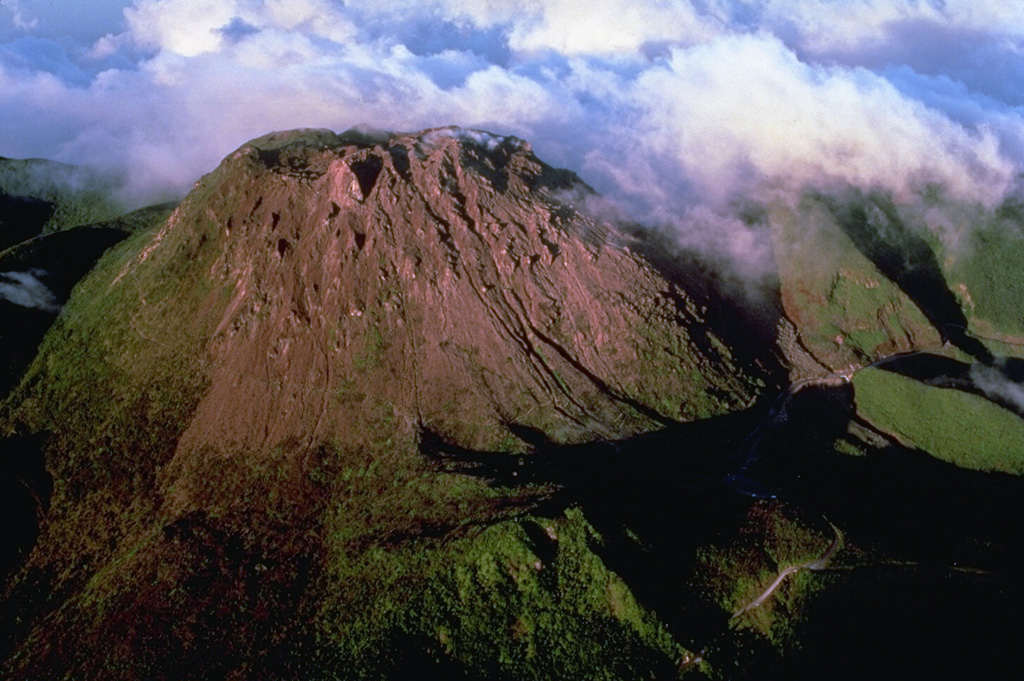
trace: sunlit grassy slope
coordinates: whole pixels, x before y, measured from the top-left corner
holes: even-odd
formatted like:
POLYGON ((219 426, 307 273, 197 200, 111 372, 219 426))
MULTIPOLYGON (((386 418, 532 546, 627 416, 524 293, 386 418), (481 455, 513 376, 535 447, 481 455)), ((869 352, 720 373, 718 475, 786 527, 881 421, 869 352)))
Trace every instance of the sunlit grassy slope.
POLYGON ((981 397, 958 391, 933 387, 912 379, 879 369, 869 369, 857 373, 854 378, 855 396, 858 413, 876 427, 895 436, 904 443, 964 468, 1024 474, 1024 420, 981 397))
POLYGON ((1008 220, 1000 221, 992 220, 970 232, 963 250, 950 259, 948 277, 971 320, 972 329, 983 335, 994 333, 1024 338, 1024 283, 1024 226, 1008 220))
POLYGON ((930 324, 916 304, 864 254, 860 252, 834 213, 836 208, 820 197, 806 196, 796 207, 778 206, 770 212, 773 248, 779 269, 782 302, 787 315, 797 326, 804 344, 819 361, 833 368, 866 363, 887 355, 915 347, 940 345, 939 334, 930 324))

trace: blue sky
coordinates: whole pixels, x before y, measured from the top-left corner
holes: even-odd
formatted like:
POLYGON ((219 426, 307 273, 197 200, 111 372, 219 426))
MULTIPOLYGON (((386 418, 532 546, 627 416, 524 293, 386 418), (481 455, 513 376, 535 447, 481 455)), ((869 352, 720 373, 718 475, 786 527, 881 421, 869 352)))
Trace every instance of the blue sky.
MULTIPOLYGON (((663 221, 709 215, 741 194, 835 184, 885 188, 900 198, 939 185, 955 197, 992 204, 1016 189, 1024 155, 1024 3, 1001 0, 461 0, 93 0, 74 4, 55 0, 0 0, 0 156, 41 157, 126 168, 137 192, 183 191, 240 143, 273 129, 317 126, 340 130, 362 123, 400 131, 452 124, 523 136, 547 162, 570 168, 639 217, 663 221)), ((743 250, 743 234, 725 230, 721 238, 743 250)))

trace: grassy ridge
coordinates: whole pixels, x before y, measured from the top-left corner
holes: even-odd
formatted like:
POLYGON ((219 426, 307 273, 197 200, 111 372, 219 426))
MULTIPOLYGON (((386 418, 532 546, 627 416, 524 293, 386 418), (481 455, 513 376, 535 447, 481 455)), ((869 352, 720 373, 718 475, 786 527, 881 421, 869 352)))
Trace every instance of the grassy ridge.
POLYGON ((1024 336, 1024 313, 1019 302, 1024 298, 1024 277, 1020 276, 1024 268, 1024 235, 1018 227, 993 223, 970 232, 968 246, 962 255, 954 260, 949 272, 949 276, 974 326, 982 333, 990 330, 1015 336, 1024 336))
POLYGON ((932 387, 910 378, 878 369, 869 369, 857 373, 854 378, 855 398, 858 413, 876 427, 895 436, 905 444, 927 452, 940 459, 968 469, 1024 474, 1024 420, 979 396, 953 390, 932 387))
POLYGON ((803 341, 819 360, 834 367, 866 362, 915 346, 940 344, 939 336, 916 304, 859 251, 824 198, 805 196, 797 207, 776 206, 771 212, 772 244, 779 270, 782 301, 787 315, 798 327, 803 341))

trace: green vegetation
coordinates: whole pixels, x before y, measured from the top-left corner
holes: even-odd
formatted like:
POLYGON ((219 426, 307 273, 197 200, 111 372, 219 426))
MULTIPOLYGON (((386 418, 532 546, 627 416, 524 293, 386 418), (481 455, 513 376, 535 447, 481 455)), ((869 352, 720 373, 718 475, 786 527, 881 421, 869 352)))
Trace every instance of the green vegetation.
POLYGON ((444 544, 421 539, 402 546, 375 546, 357 555, 345 550, 332 551, 332 594, 339 599, 324 608, 321 638, 330 644, 320 651, 329 667, 344 668, 358 677, 375 676, 386 670, 392 656, 415 640, 432 658, 453 660, 476 674, 520 678, 642 678, 671 670, 675 661, 685 652, 657 620, 639 606, 622 580, 608 570, 590 547, 602 540, 576 508, 557 518, 530 517, 472 530, 463 538, 444 544), (348 606, 355 601, 367 607, 354 610, 348 606))
POLYGON ((373 324, 368 327, 363 340, 363 346, 359 354, 354 357, 353 362, 353 367, 358 370, 365 370, 380 367, 382 361, 382 357, 385 347, 385 341, 378 325, 373 324))
POLYGON ((942 460, 970 469, 1024 474, 1024 421, 1012 413, 979 396, 954 390, 932 387, 907 377, 877 369, 870 369, 856 373, 854 378, 855 396, 858 413, 876 427, 895 436, 905 444, 929 453, 942 460))
POLYGON ((802 339, 815 354, 836 366, 857 362, 864 362, 909 347, 912 343, 939 346, 939 336, 917 306, 860 251, 825 204, 824 199, 806 196, 796 211, 780 207, 772 213, 773 243, 779 268, 784 306, 788 315, 798 326, 802 339))
POLYGON ((864 456, 866 452, 863 445, 856 443, 858 442, 848 435, 836 440, 833 445, 836 452, 849 456, 864 456))
MULTIPOLYGON (((24 233, 46 234, 76 226, 114 219, 125 210, 113 196, 117 184, 113 178, 103 176, 91 170, 38 159, 17 160, 0 158, 0 198, 10 197, 12 212, 4 216, 4 231, 24 233), (16 222, 29 221, 24 224, 8 224, 12 219, 16 222), (29 210, 14 208, 19 203, 29 210)), ((4 234, 0 234, 0 244, 4 244, 4 234)), ((10 244, 23 239, 5 242, 10 244)))
MULTIPOLYGON (((810 526, 798 513, 776 502, 759 502, 751 508, 747 521, 734 538, 702 548, 698 554, 698 584, 725 612, 733 614, 756 599, 776 578, 779 573, 789 567, 813 561, 822 555, 833 539, 829 534, 810 526)), ((767 640, 778 650, 793 643, 794 626, 808 597, 813 593, 814 578, 800 571, 787 577, 770 598, 733 621, 735 628, 748 629, 767 640)))
POLYGON ((705 343, 707 352, 715 358, 714 367, 724 375, 713 377, 708 365, 700 366, 694 364, 695 341, 687 335, 693 331, 687 328, 685 333, 665 333, 665 327, 674 323, 670 318, 660 318, 658 323, 642 323, 637 329, 644 342, 634 348, 642 370, 637 372, 635 362, 623 359, 620 364, 622 376, 635 376, 634 383, 626 384, 627 394, 638 401, 651 405, 664 416, 685 421, 694 421, 725 413, 736 407, 744 388, 740 383, 723 377, 734 376, 739 371, 731 349, 713 333, 705 332, 701 340, 705 343), (689 381, 681 384, 680 377, 685 375, 689 381))
POLYGON ((969 231, 968 242, 954 258, 948 275, 964 309, 979 333, 994 332, 1024 337, 1024 313, 1019 302, 1024 298, 1024 277, 1020 276, 1024 268, 1024 234, 1020 225, 991 222, 969 231))
MULTIPOLYGON (((342 443, 320 450, 314 458, 283 446, 271 458, 255 459, 243 455, 213 459, 199 477, 209 487, 199 491, 206 502, 207 523, 240 524, 245 537, 266 537, 278 528, 304 528, 318 558, 315 577, 302 595, 307 602, 304 659, 299 663, 303 678, 398 678, 412 658, 428 677, 430 664, 441 663, 487 678, 665 678, 684 651, 651 613, 639 605, 624 582, 608 569, 596 551, 604 540, 576 507, 550 518, 522 513, 551 492, 550 488, 529 485, 516 489, 496 489, 480 478, 432 469, 402 432, 395 440, 357 448, 342 443)), ((90 608, 111 613, 129 580, 120 569, 137 568, 135 548, 117 554, 113 568, 100 570, 87 586, 90 608)), ((183 586, 180 578, 170 577, 166 589, 177 588, 184 612, 209 598, 206 581, 183 586)), ((145 536, 137 540, 159 557, 157 537, 145 536)), ((254 585, 270 578, 254 573, 254 585)))
POLYGON ((81 282, 41 343, 38 354, 0 408, 0 433, 52 431, 54 452, 46 460, 55 481, 52 503, 53 546, 60 547, 59 562, 74 561, 76 579, 88 574, 90 563, 108 558, 110 547, 137 531, 140 521, 160 500, 155 491, 160 468, 171 456, 206 384, 203 345, 210 317, 183 319, 181 310, 198 310, 207 290, 201 285, 215 253, 191 243, 172 252, 152 251, 147 267, 137 267, 143 252, 152 244, 160 226, 147 219, 150 225, 108 250, 81 282))

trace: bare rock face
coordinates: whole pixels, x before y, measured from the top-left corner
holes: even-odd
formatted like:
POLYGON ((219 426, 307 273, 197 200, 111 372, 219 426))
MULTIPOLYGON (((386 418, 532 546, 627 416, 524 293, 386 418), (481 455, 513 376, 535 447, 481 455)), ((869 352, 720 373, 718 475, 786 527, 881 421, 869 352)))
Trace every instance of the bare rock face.
POLYGON ((267 450, 288 441, 307 444, 379 437, 381 429, 420 425, 464 446, 491 449, 516 447, 508 425, 526 426, 562 442, 622 437, 671 420, 688 420, 728 410, 751 399, 756 376, 733 363, 728 342, 702 326, 701 311, 678 283, 670 282, 629 249, 625 237, 572 207, 590 192, 573 174, 544 166, 521 140, 453 129, 440 129, 372 141, 358 135, 308 131, 268 135, 238 149, 187 199, 150 246, 128 268, 158 268, 183 258, 207 264, 211 291, 195 312, 211 330, 206 347, 209 384, 178 446, 179 451, 267 450))

